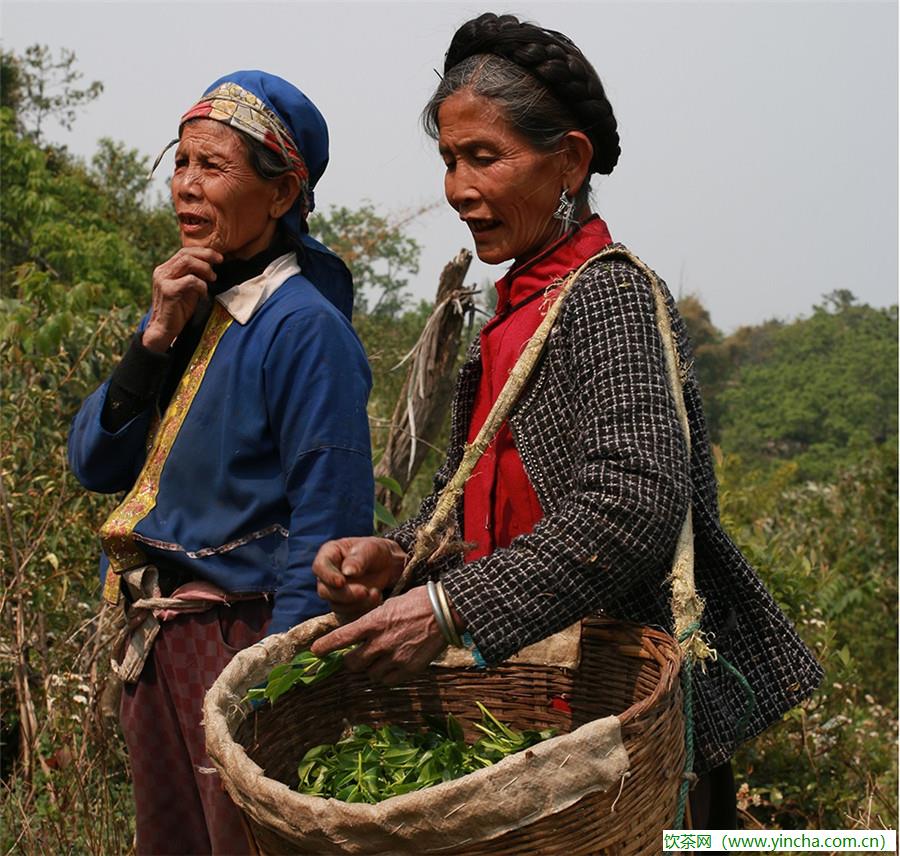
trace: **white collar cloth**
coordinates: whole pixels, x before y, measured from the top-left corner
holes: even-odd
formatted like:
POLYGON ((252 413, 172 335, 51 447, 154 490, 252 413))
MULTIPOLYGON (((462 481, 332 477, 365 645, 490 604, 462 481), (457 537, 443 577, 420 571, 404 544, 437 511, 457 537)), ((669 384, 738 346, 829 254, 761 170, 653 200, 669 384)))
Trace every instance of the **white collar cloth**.
POLYGON ((262 273, 219 294, 216 298, 236 321, 242 325, 247 324, 253 316, 286 280, 301 272, 295 252, 292 251, 277 258, 268 265, 262 273))

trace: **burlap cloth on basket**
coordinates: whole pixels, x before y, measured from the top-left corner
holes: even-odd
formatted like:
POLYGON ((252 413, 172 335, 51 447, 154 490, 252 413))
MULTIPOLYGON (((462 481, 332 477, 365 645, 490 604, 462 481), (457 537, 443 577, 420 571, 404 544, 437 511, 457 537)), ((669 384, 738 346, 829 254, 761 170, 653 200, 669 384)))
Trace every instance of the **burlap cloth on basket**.
MULTIPOLYGON (((469 841, 490 839, 563 810, 591 792, 604 791, 618 784, 630 766, 616 716, 602 718, 509 757, 493 766, 443 784, 371 805, 308 797, 267 776, 232 736, 250 710, 242 698, 248 688, 262 681, 274 665, 285 662, 337 624, 333 615, 310 620, 283 634, 274 635, 237 654, 207 694, 203 708, 208 752, 231 796, 245 813, 267 828, 302 839, 310 854, 354 853, 403 854, 452 851, 469 841)), ((531 662, 547 662, 546 647, 534 646, 531 653, 519 652, 531 662)), ((577 636, 570 629, 568 648, 574 640, 577 647, 577 636)))

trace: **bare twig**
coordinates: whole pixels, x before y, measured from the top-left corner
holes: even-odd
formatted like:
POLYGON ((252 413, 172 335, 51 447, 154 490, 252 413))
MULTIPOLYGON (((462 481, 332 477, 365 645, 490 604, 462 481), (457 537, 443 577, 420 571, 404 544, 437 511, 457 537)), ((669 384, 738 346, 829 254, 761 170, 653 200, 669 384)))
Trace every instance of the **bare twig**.
POLYGON ((11 854, 20 852, 18 846, 27 833, 30 833, 30 822, 31 814, 23 804, 17 793, 4 782, 0 784, 7 793, 6 800, 10 800, 14 799, 17 804, 17 814, 22 824, 21 830, 13 845, 6 852, 3 856, 11 856, 11 854))
POLYGON ((738 807, 737 812, 744 828, 760 829, 764 829, 767 827, 763 824, 760 821, 745 809, 738 807))
MULTIPOLYGON (((369 416, 369 422, 382 427, 389 427, 393 426, 393 430, 410 437, 412 436, 412 432, 401 426, 397 426, 389 419, 374 417, 369 416)), ((445 455, 446 450, 418 437, 417 442, 434 451, 440 456, 445 455)))
POLYGON ((3 478, 0 476, 0 505, 2 505, 5 531, 6 531, 9 554, 13 569, 13 580, 10 584, 11 588, 16 586, 20 573, 20 565, 10 506, 3 478))
MULTIPOLYGON (((411 482, 442 427, 452 394, 453 380, 466 312, 472 304, 473 289, 463 288, 463 281, 471 261, 471 252, 462 249, 442 272, 433 309, 415 345, 396 366, 409 364, 407 375, 394 409, 384 450, 375 471, 377 476, 388 476, 397 481, 404 490, 411 482)), ((393 512, 398 512, 401 500, 385 488, 379 488, 376 499, 393 512)))
POLYGON ((79 354, 59 384, 60 387, 64 386, 71 378, 77 368, 92 349, 95 342, 109 321, 111 316, 107 314, 93 332, 88 342, 79 354))

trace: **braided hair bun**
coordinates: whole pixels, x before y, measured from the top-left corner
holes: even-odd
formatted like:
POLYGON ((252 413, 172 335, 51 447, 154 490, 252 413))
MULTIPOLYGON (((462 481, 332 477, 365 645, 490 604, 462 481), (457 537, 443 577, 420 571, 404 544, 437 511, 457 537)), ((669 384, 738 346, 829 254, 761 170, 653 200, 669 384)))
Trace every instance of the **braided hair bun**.
POLYGON ((594 152, 589 171, 604 174, 611 173, 619 158, 620 150, 616 119, 597 73, 576 45, 563 34, 521 21, 514 16, 485 13, 462 25, 454 35, 446 55, 444 67, 445 74, 460 63, 473 56, 483 54, 495 55, 515 64, 533 76, 575 119, 579 127, 590 139, 594 152))

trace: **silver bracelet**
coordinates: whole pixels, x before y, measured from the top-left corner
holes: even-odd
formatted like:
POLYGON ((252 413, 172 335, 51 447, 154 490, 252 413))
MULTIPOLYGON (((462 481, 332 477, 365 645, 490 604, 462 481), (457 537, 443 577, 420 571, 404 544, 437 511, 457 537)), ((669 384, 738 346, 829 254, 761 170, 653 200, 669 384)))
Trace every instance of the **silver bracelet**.
POLYGON ((437 589, 435 582, 429 579, 426 584, 427 591, 435 620, 442 635, 449 646, 454 644, 452 636, 438 596, 437 589))
POLYGON ((456 628, 450 607, 448 598, 441 581, 438 581, 435 586, 438 598, 444 618, 450 632, 450 644, 454 647, 461 648, 465 647, 456 628))

